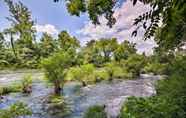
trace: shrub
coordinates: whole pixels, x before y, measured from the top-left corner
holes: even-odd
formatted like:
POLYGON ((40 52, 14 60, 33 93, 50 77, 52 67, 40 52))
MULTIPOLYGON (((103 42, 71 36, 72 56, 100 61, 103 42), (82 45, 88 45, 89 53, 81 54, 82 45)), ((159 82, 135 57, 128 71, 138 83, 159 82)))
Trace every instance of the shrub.
POLYGON ((87 84, 91 84, 95 82, 95 78, 94 73, 95 68, 93 64, 84 64, 86 65, 82 65, 79 67, 72 67, 68 70, 66 78, 68 79, 66 80, 77 80, 81 82, 82 82, 83 86, 86 86, 87 84))
POLYGON ((12 105, 7 109, 0 109, 0 118, 16 118, 22 116, 27 116, 32 114, 30 109, 29 108, 28 109, 26 105, 20 102, 18 102, 12 105))
POLYGON ((156 62, 152 63, 154 62, 150 63, 149 63, 144 67, 144 71, 147 73, 151 72, 155 74, 160 74, 160 75, 168 73, 167 72, 167 70, 168 64, 163 64, 156 62))
POLYGON ((107 116, 105 110, 104 111, 104 106, 103 106, 95 105, 97 106, 93 106, 89 108, 86 112, 84 116, 84 118, 107 118, 107 116))
POLYGON ((99 82, 103 80, 108 80, 109 79, 109 75, 105 69, 103 68, 99 68, 95 70, 94 73, 96 80, 96 82, 99 82))
POLYGON ((21 90, 21 86, 17 84, 17 85, 1 86, 0 87, 0 96, 3 95, 10 94, 8 93, 20 92, 21 90))
POLYGON ((109 76, 109 80, 111 80, 115 78, 117 79, 118 78, 122 78, 123 79, 124 78, 129 79, 133 77, 133 73, 128 71, 126 68, 121 68, 123 67, 119 65, 115 62, 109 62, 111 63, 107 63, 104 68, 105 68, 105 69, 107 72, 109 76))
POLYGON ((22 92, 25 93, 31 93, 32 91, 32 76, 30 75, 26 75, 22 78, 24 79, 21 81, 22 88, 22 92))
POLYGON ((135 77, 139 76, 141 72, 145 65, 145 60, 143 55, 133 54, 135 55, 131 55, 127 60, 123 60, 121 61, 122 65, 122 67, 126 70, 128 70, 126 71, 132 73, 133 77, 135 77))
POLYGON ((70 81, 75 80, 79 80, 80 81, 83 76, 81 68, 78 66, 76 67, 72 67, 68 69, 65 79, 66 80, 70 81))
POLYGON ((186 72, 185 74, 186 70, 186 56, 178 55, 176 55, 175 60, 174 58, 168 66, 168 75, 172 75, 175 74, 181 76, 186 77, 186 72))
POLYGON ((86 65, 82 65, 80 66, 82 74, 82 78, 80 78, 82 83, 83 83, 83 86, 86 86, 87 84, 91 84, 95 82, 95 78, 94 74, 95 68, 93 64, 84 64, 86 65))
POLYGON ((120 118, 158 118, 183 118, 185 115, 184 111, 178 105, 173 102, 171 98, 167 97, 158 97, 142 98, 130 97, 124 104, 121 110, 120 118))
POLYGON ((156 117, 163 118, 185 118, 186 116, 186 76, 185 71, 186 73, 186 68, 185 57, 183 56, 176 56, 176 58, 172 60, 171 64, 169 64, 169 75, 168 79, 160 80, 156 86, 157 94, 158 95, 148 98, 138 98, 132 97, 128 99, 128 100, 123 106, 120 117, 123 118, 150 118, 158 118, 156 117))
POLYGON ((119 70, 119 68, 116 64, 115 62, 111 62, 106 64, 105 65, 104 67, 107 72, 109 76, 109 80, 112 80, 114 77, 115 71, 119 70))

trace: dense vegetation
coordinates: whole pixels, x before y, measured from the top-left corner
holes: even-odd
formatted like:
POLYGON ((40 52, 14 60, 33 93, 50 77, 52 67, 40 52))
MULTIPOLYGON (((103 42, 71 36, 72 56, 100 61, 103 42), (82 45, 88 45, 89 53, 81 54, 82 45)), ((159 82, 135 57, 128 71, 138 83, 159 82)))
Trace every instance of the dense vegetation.
POLYGON ((18 102, 14 104, 9 107, 10 108, 4 109, 0 109, 0 118, 16 118, 22 116, 23 117, 31 115, 31 111, 28 109, 26 105, 20 102, 18 102))
MULTIPOLYGON (((143 38, 148 39, 154 36, 155 40, 159 46, 154 50, 154 54, 151 56, 147 56, 144 54, 138 54, 134 44, 128 41, 124 41, 119 44, 115 38, 99 39, 90 40, 85 46, 80 46, 80 42, 76 38, 71 36, 65 31, 60 32, 57 39, 46 33, 43 34, 40 40, 36 40, 36 31, 33 27, 35 23, 31 18, 31 12, 20 2, 13 2, 10 0, 4 0, 9 9, 10 15, 7 19, 11 24, 11 26, 0 33, 0 69, 11 68, 41 68, 44 70, 46 78, 54 84, 54 93, 58 95, 62 92, 63 86, 66 81, 80 81, 84 87, 88 84, 94 84, 103 80, 124 79, 137 79, 141 73, 147 73, 162 74, 167 75, 167 79, 159 81, 156 87, 158 95, 147 98, 140 98, 130 97, 122 107, 120 117, 123 118, 159 118, 184 118, 186 115, 186 73, 186 57, 182 51, 182 46, 184 45, 186 37, 186 20, 185 16, 186 10, 185 0, 169 0, 165 1, 161 0, 138 0, 153 7, 152 10, 136 18, 134 25, 137 25, 141 23, 146 32, 143 38), (164 25, 160 26, 161 21, 164 25), (150 21, 149 26, 147 26, 148 22, 150 21)), ((111 28, 117 20, 113 16, 114 11, 113 10, 116 4, 113 0, 67 0, 67 10, 73 15, 79 16, 81 12, 88 12, 90 19, 95 24, 100 24, 99 19, 99 15, 104 15, 108 22, 108 24, 111 28)), ((0 87, 0 95, 21 91, 24 93, 31 93, 31 76, 25 76, 21 86, 0 87)), ((15 104, 8 109, 0 111, 0 117, 9 118, 30 114, 23 104, 15 104), (13 115, 11 116, 6 116, 6 114, 13 115)), ((85 113, 85 118, 89 118, 94 114, 98 118, 104 118, 106 115, 102 106, 96 106, 91 108, 85 113)), ((62 104, 60 107, 65 110, 62 97, 58 96, 53 98, 49 101, 57 105, 62 104)), ((137 35, 138 28, 131 34, 137 35)), ((133 4, 136 4, 137 0, 133 0, 133 4)))
POLYGON ((84 116, 84 118, 107 118, 107 115, 105 111, 104 110, 104 106, 100 106, 98 105, 96 106, 90 107, 87 111, 84 116))
POLYGON ((186 69, 186 60, 185 62, 186 56, 179 56, 181 55, 177 56, 173 59, 172 60, 168 68, 169 75, 168 79, 163 80, 159 81, 156 88, 157 90, 157 95, 149 98, 137 98, 133 97, 129 98, 127 102, 124 105, 121 111, 121 118, 132 118, 130 117, 138 118, 142 118, 140 117, 147 118, 153 118, 157 117, 164 118, 184 118, 186 115, 186 88, 186 81, 185 77, 186 77, 185 73, 186 69))

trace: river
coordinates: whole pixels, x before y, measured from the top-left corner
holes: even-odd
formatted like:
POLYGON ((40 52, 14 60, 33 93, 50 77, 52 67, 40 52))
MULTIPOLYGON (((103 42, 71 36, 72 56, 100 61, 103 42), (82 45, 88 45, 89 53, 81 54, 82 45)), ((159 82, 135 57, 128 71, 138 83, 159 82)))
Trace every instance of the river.
MULTIPOLYGON (((104 81, 95 85, 90 85, 86 87, 81 87, 79 82, 67 82, 64 86, 63 94, 68 105, 72 112, 65 118, 81 118, 88 107, 95 105, 106 105, 105 111, 107 112, 109 118, 116 118, 119 113, 121 106, 128 96, 147 97, 157 94, 156 93, 154 86, 155 81, 161 79, 161 76, 157 76, 144 74, 138 79, 134 80, 115 80, 112 82, 108 82, 104 81)), ((22 102, 26 104, 31 108, 33 113, 32 116, 28 116, 25 118, 57 118, 52 116, 47 112, 43 108, 44 101, 47 96, 53 92, 53 90, 51 86, 47 84, 47 82, 43 79, 44 75, 42 72, 36 70, 34 71, 22 71, 0 72, 0 86, 5 86, 10 84, 14 84, 20 81, 25 74, 31 74, 33 79, 32 92, 30 95, 25 95, 21 93, 12 93, 3 97, 3 98, 0 102, 0 109, 6 108, 17 101, 22 102)))

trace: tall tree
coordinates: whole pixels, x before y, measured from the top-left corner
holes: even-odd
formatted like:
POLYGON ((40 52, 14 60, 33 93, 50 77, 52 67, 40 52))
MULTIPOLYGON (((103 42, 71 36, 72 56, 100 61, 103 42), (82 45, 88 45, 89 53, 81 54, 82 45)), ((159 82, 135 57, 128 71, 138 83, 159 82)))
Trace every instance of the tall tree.
POLYGON ((130 55, 135 54, 137 50, 135 48, 135 44, 133 43, 129 43, 131 42, 124 40, 126 41, 124 41, 120 44, 118 45, 114 52, 114 57, 116 61, 119 61, 123 59, 127 59, 130 55))
POLYGON ((4 38, 3 33, 0 32, 0 50, 4 48, 4 42, 5 42, 4 38))
POLYGON ((115 38, 111 38, 113 39, 100 39, 100 40, 96 42, 97 50, 98 48, 99 52, 103 57, 105 62, 106 62, 110 61, 111 57, 112 56, 114 51, 117 47, 118 46, 117 39, 115 38))
POLYGON ((9 28, 9 32, 8 32, 11 36, 12 47, 14 42, 12 37, 13 33, 16 33, 16 35, 18 38, 16 41, 16 47, 18 47, 18 53, 21 58, 26 59, 24 58, 31 59, 29 58, 33 57, 34 51, 34 45, 33 45, 35 38, 35 29, 33 29, 34 23, 34 22, 31 17, 31 13, 26 6, 25 6, 20 2, 14 2, 10 0, 4 0, 8 7, 10 14, 10 16, 6 18, 11 24, 11 28, 9 28))
POLYGON ((63 31, 59 33, 58 38, 59 47, 63 50, 66 51, 70 49, 78 49, 76 48, 80 46, 80 45, 79 41, 74 37, 71 37, 68 33, 67 31, 63 31))
POLYGON ((44 33, 41 39, 41 43, 40 41, 39 46, 40 51, 38 52, 40 52, 40 56, 45 58, 46 57, 47 57, 56 51, 57 49, 56 43, 52 36, 46 33, 44 33))
POLYGON ((14 37, 16 34, 15 30, 12 28, 9 28, 5 29, 3 33, 6 35, 9 35, 10 37, 10 43, 14 54, 15 58, 17 58, 17 54, 14 43, 14 37))

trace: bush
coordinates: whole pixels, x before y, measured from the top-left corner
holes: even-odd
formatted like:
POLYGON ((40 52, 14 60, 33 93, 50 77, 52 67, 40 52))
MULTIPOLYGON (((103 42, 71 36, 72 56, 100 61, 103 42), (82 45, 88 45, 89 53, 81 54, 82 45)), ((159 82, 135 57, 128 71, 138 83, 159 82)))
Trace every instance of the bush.
POLYGON ((80 81, 83 76, 83 74, 81 69, 78 65, 77 67, 72 67, 68 69, 65 79, 66 80, 70 81, 75 80, 76 82, 76 80, 80 81))
POLYGON ((1 86, 3 87, 0 86, 0 96, 5 95, 10 93, 19 92, 21 91, 21 86, 17 84, 17 85, 1 86))
POLYGON ((186 77, 186 72, 185 74, 186 70, 186 56, 178 55, 176 55, 175 59, 171 60, 173 61, 168 65, 168 75, 173 75, 174 74, 184 77, 186 77))
POLYGON ((107 72, 109 76, 110 81, 111 80, 115 78, 117 79, 118 78, 123 78, 121 79, 125 78, 123 79, 129 79, 133 77, 133 73, 128 71, 127 69, 122 67, 123 66, 118 65, 118 63, 114 62, 109 62, 111 63, 107 63, 104 68, 107 72))
POLYGON ((103 80, 108 80, 109 79, 109 75, 105 69, 103 68, 99 68, 95 70, 94 73, 96 80, 96 82, 99 82, 103 80))
POLYGON ((102 106, 96 105, 98 106, 93 106, 89 108, 86 112, 84 116, 84 118, 107 118, 106 111, 105 113, 104 106, 102 106))
POLYGON ((12 105, 7 109, 0 109, 0 118, 17 118, 21 116, 25 116, 30 115, 32 114, 30 109, 28 109, 26 105, 20 102, 18 102, 12 105))
POLYGON ((123 60, 121 61, 122 65, 122 66, 127 72, 132 73, 133 78, 134 77, 138 77, 140 74, 145 65, 145 59, 143 55, 139 55, 135 54, 133 55, 131 55, 127 60, 123 60))
POLYGON ((31 93, 32 91, 32 76, 30 75, 26 75, 22 78, 24 79, 21 81, 22 88, 22 92, 25 93, 31 93))
POLYGON ((158 118, 184 118, 185 116, 185 112, 178 106, 180 105, 175 104, 171 98, 167 97, 158 97, 142 98, 130 97, 124 104, 121 110, 120 118, 158 118))
POLYGON ((148 63, 144 68, 145 73, 147 73, 151 72, 157 75, 158 73, 160 75, 167 74, 168 69, 167 71, 168 64, 163 64, 156 62, 155 63, 151 62, 153 63, 148 63))
POLYGON ((185 56, 176 56, 176 58, 172 60, 171 64, 169 64, 169 70, 168 68, 169 75, 168 79, 160 80, 157 85, 156 87, 157 93, 157 95, 149 98, 138 98, 132 97, 128 99, 128 100, 123 106, 120 117, 123 118, 158 118, 156 117, 163 118, 185 118, 186 116, 186 76, 185 71, 186 73, 186 67, 185 56))
POLYGON ((91 84, 95 82, 95 78, 94 74, 95 68, 93 64, 84 64, 86 65, 82 65, 79 67, 72 67, 68 70, 66 78, 68 79, 66 80, 77 80, 81 82, 82 82, 83 86, 86 86, 87 84, 91 84))
POLYGON ((82 74, 82 78, 80 78, 82 83, 83 83, 83 86, 86 86, 87 84, 91 84, 95 82, 95 78, 94 74, 95 68, 93 64, 85 64, 87 65, 82 65, 80 66, 82 74))

